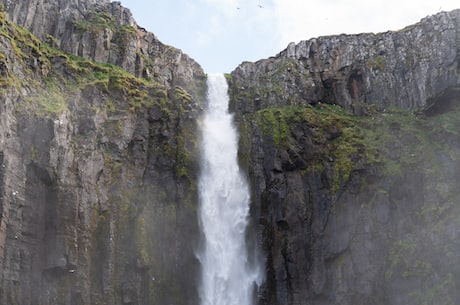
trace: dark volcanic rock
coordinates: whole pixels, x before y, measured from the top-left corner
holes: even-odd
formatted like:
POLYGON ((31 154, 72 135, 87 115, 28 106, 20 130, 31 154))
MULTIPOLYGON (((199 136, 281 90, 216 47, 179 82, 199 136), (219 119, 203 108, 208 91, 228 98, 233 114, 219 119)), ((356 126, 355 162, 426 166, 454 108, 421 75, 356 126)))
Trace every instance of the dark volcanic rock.
MULTIPOLYGON (((0 304, 15 304, 197 304, 196 279, 199 267, 193 251, 199 236, 196 212, 197 134, 197 119, 201 111, 199 96, 193 96, 180 86, 164 85, 157 79, 140 79, 115 66, 97 63, 50 48, 6 19, 1 12, 0 59, 1 72, 0 123, 0 255, 1 277, 0 304)), ((203 78, 196 78, 189 88, 203 87, 203 78)), ((174 68, 190 72, 188 65, 174 68)))
POLYGON ((50 1, 36 0, 23 0, 19 1, 1 0, 0 4, 5 8, 10 20, 27 29, 40 39, 58 48, 67 53, 74 54, 100 62, 112 63, 139 77, 153 78, 169 87, 180 86, 197 96, 200 92, 200 87, 194 87, 195 79, 204 79, 204 74, 199 64, 178 49, 163 44, 151 33, 137 25, 129 9, 123 7, 119 2, 84 0, 54 0, 50 1))
POLYGON ((396 32, 389 32, 377 34, 341 35, 316 38, 296 44, 292 43, 283 51, 276 56, 253 63, 247 62, 243 63, 232 72, 231 82, 234 88, 233 108, 240 113, 256 111, 266 107, 296 105, 303 106, 320 102, 338 104, 359 114, 365 113, 371 105, 380 110, 390 107, 413 110, 426 107, 437 95, 451 87, 459 86, 460 63, 460 9, 449 12, 444 12, 424 19, 417 24, 396 32))
MULTIPOLYGON (((205 80, 203 70, 181 51, 165 45, 135 23, 130 12, 115 1, 4 0, 0 22, 0 303, 26 305, 139 304, 197 304, 197 277, 199 267, 193 251, 199 240, 197 214, 198 126, 205 80), (12 20, 37 36, 17 27, 12 20)), ((248 233, 248 239, 257 238, 266 258, 266 282, 258 294, 260 305, 393 304, 459 304, 457 293, 460 283, 460 211, 458 190, 460 186, 459 10, 433 16, 398 32, 322 37, 291 45, 275 57, 239 66, 229 77, 231 102, 241 132, 239 157, 252 185, 252 221, 257 231, 248 233)))
POLYGON ((247 169, 252 185, 254 222, 259 224, 262 246, 267 256, 266 282, 261 292, 260 304, 350 305, 355 304, 457 304, 459 300, 456 292, 460 284, 457 235, 459 231, 458 180, 460 149, 459 118, 460 102, 458 92, 460 80, 460 10, 424 18, 420 23, 397 32, 322 37, 290 45, 275 57, 241 65, 229 76, 231 102, 240 130, 240 161, 247 169))
POLYGON ((397 112, 375 113, 370 117, 358 117, 332 106, 296 108, 282 107, 239 116, 242 149, 241 160, 247 167, 253 190, 252 212, 260 228, 262 246, 267 257, 267 278, 261 294, 260 304, 417 304, 441 300, 447 304, 457 304, 456 288, 460 280, 457 255, 452 254, 460 250, 456 240, 460 227, 457 185, 460 151, 459 131, 446 126, 458 126, 459 104, 448 113, 427 118, 397 112), (332 139, 326 136, 332 128, 333 132, 342 131, 341 135, 332 139), (273 134, 279 128, 285 128, 282 135, 273 134), (398 132, 394 131, 394 122, 400 122, 398 132), (310 141, 301 140, 300 134, 310 137, 310 141), (279 120, 268 120, 271 114, 279 120))

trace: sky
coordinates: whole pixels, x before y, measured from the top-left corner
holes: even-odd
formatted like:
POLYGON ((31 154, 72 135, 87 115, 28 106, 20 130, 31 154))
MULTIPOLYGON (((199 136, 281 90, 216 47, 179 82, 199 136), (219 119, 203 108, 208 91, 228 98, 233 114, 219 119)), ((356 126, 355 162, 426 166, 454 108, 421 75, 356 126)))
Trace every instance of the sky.
POLYGON ((408 0, 247 0, 121 0, 122 5, 130 9, 138 25, 153 33, 164 43, 180 49, 198 62, 207 73, 223 73, 232 72, 242 61, 255 61, 275 55, 287 47, 289 43, 326 35, 372 32, 376 33, 391 30, 398 30, 415 23, 427 16, 442 12, 460 8, 460 2, 456 0, 408 0))

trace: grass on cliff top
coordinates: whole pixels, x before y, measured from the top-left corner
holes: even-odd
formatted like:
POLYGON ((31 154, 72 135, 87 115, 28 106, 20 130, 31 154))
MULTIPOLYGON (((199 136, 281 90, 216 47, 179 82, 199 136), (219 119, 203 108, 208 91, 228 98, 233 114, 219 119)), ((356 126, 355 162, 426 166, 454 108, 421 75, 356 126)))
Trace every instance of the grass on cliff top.
POLYGON ((68 109, 67 100, 74 92, 89 86, 96 86, 107 92, 119 92, 129 100, 127 109, 134 111, 141 107, 151 105, 151 95, 158 98, 166 98, 165 88, 153 79, 138 78, 119 67, 111 64, 95 62, 78 56, 67 54, 42 42, 26 30, 8 21, 4 12, 0 10, 0 35, 7 39, 5 47, 13 49, 12 56, 0 52, 0 65, 3 71, 0 80, 0 90, 27 88, 28 95, 24 97, 24 103, 19 106, 28 111, 40 115, 52 115, 68 109), (13 73, 13 69, 20 72, 13 73))
POLYGON ((118 31, 118 34, 124 34, 135 33, 136 31, 134 27, 129 25, 118 25, 116 19, 108 12, 103 11, 91 10, 87 15, 85 19, 75 21, 75 25, 77 30, 82 34, 88 32, 94 35, 98 33, 102 30, 107 29, 111 30, 115 32, 118 31))
POLYGON ((48 74, 44 77, 45 83, 39 89, 37 94, 29 96, 25 99, 28 103, 27 108, 39 114, 46 114, 51 115, 67 109, 67 103, 66 99, 71 98, 72 94, 87 87, 99 87, 103 92, 115 94, 117 91, 119 97, 124 96, 129 102, 124 105, 115 105, 113 100, 108 103, 107 107, 109 111, 121 110, 123 109, 133 111, 144 106, 152 105, 151 94, 156 97, 159 95, 164 98, 164 87, 153 80, 149 80, 138 78, 119 67, 111 64, 101 63, 94 62, 77 56, 67 54, 63 54, 55 50, 51 50, 50 61, 56 61, 56 59, 63 62, 63 68, 52 68, 48 74))

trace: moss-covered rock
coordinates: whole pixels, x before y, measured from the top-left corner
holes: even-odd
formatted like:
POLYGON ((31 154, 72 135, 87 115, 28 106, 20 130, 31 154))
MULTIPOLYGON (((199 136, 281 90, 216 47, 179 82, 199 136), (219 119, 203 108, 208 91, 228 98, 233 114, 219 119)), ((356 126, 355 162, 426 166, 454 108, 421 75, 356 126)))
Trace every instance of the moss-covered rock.
POLYGON ((440 301, 446 304, 455 304, 457 300, 455 290, 458 280, 457 259, 454 253, 460 249, 455 241, 460 230, 457 188, 460 151, 460 138, 455 126, 459 126, 458 104, 453 103, 443 112, 430 113, 388 109, 384 111, 366 110, 367 115, 356 115, 340 106, 319 103, 315 106, 270 107, 249 113, 236 113, 240 131, 240 160, 247 170, 252 186, 252 208, 255 221, 261 225, 264 249, 267 254, 267 281, 264 296, 268 304, 284 303, 289 299, 309 300, 314 304, 351 304, 355 303, 378 304, 416 304, 440 301))
MULTIPOLYGON (((2 158, 1 187, 4 196, 1 203, 0 228, 1 304, 29 304, 35 302, 42 304, 103 304, 162 303, 189 304, 197 299, 196 275, 198 268, 193 248, 199 235, 196 213, 197 120, 201 110, 201 100, 182 87, 170 87, 163 84, 160 77, 139 78, 115 65, 97 62, 60 51, 40 41, 27 31, 13 24, 1 12, 0 59, 2 66, 0 120, 0 150, 2 158)), ((104 28, 113 23, 103 12, 89 20, 104 28)), ((197 79, 197 84, 189 83, 190 88, 202 87, 201 79, 197 79)), ((133 30, 123 28, 129 35, 133 30)), ((98 27, 86 29, 96 32, 98 27)))

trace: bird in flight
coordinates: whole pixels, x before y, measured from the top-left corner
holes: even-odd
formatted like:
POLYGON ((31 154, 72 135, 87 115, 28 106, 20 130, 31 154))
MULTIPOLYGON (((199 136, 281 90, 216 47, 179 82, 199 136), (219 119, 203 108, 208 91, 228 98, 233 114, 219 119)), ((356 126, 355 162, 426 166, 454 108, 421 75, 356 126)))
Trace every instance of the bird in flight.
MULTIPOLYGON (((265 7, 260 4, 256 5, 260 8, 264 8, 265 7)), ((237 11, 238 10, 242 9, 240 7, 236 7, 237 11)))

